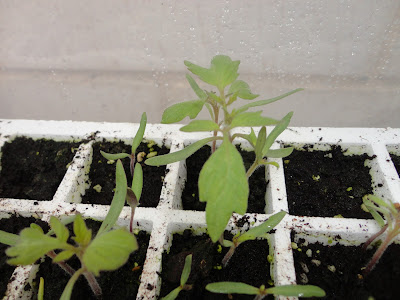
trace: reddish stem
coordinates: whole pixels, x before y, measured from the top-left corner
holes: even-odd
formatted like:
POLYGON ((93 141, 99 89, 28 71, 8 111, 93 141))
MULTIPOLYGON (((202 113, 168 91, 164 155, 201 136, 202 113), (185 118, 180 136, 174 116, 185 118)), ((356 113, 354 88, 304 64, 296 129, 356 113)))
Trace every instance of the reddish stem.
MULTIPOLYGON (((71 276, 76 272, 70 265, 63 261, 57 263, 65 272, 71 276)), ((46 254, 46 255, 53 259, 58 255, 53 251, 51 251, 46 254)))
POLYGON ((364 250, 366 250, 369 245, 379 236, 387 229, 388 225, 389 224, 384 224, 386 225, 382 227, 380 231, 369 238, 364 244, 362 248, 364 250))

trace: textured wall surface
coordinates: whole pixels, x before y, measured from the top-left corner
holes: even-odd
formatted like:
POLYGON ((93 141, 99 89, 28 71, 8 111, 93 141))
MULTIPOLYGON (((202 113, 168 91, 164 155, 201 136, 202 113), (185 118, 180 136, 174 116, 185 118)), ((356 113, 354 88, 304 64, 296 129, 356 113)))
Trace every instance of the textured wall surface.
POLYGON ((184 59, 206 66, 215 54, 226 54, 241 62, 240 68, 241 78, 249 82, 254 92, 263 98, 271 97, 298 87, 304 87, 304 91, 267 107, 267 115, 280 117, 290 110, 296 111, 291 124, 298 126, 400 127, 400 1, 283 1, 151 1, 126 0, 54 1, 25 1, 19 2, 0 0, 0 118, 59 119, 137 122, 143 110, 148 113, 150 122, 159 122, 163 109, 175 102, 195 97, 185 79, 184 59))

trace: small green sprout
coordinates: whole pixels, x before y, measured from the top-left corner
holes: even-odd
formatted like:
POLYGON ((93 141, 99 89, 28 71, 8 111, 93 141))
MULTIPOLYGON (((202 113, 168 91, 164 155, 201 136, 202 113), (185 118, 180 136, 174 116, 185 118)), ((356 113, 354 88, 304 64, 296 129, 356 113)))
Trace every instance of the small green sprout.
POLYGON ((229 251, 227 252, 222 261, 223 266, 226 267, 226 266, 233 255, 237 247, 242 243, 249 240, 255 240, 256 238, 264 236, 268 232, 274 228, 275 226, 279 224, 281 220, 286 216, 286 212, 282 211, 273 215, 267 220, 262 224, 251 229, 244 233, 239 233, 235 235, 231 241, 223 240, 222 243, 225 247, 230 247, 229 251))
POLYGON ((10 258, 7 262, 12 265, 29 265, 34 263, 40 258, 46 255, 52 258, 54 263, 56 263, 68 273, 71 277, 64 290, 60 299, 65 300, 70 299, 73 287, 81 274, 85 276, 96 298, 101 299, 102 291, 95 277, 100 275, 100 271, 109 271, 117 269, 127 262, 130 254, 138 248, 137 242, 133 234, 124 229, 112 229, 124 206, 127 187, 126 176, 121 161, 119 159, 116 166, 116 190, 109 211, 101 225, 96 236, 92 239, 92 231, 88 229, 81 215, 76 215, 73 221, 74 244, 68 244, 69 233, 68 229, 60 220, 53 216, 49 217, 51 230, 45 235, 41 227, 32 223, 29 228, 23 229, 19 235, 11 234, 0 230, 0 242, 12 246, 5 251, 10 258), (66 263, 73 255, 77 256, 81 263, 81 267, 76 271, 66 263), (56 254, 57 249, 61 251, 56 254))
POLYGON ((44 298, 44 281, 43 277, 40 277, 40 279, 38 291, 38 300, 43 300, 44 298))
POLYGON ((382 241, 382 242, 370 261, 369 262, 363 272, 364 276, 368 275, 377 263, 385 251, 388 247, 400 233, 400 204, 398 203, 387 202, 378 197, 371 195, 365 195, 363 198, 363 202, 375 220, 381 228, 381 230, 368 239, 363 246, 364 250, 374 241, 379 237, 383 235, 386 230, 386 237, 382 241), (382 218, 381 213, 383 216, 382 218))
POLYGON ((275 158, 285 157, 291 154, 293 148, 270 149, 276 139, 287 127, 294 112, 289 113, 280 120, 262 116, 262 111, 248 112, 250 108, 262 106, 279 100, 302 90, 297 89, 271 99, 253 101, 258 95, 252 93, 248 84, 241 80, 237 80, 240 61, 233 61, 230 57, 223 55, 217 55, 212 59, 210 68, 201 67, 188 61, 184 62, 188 69, 201 80, 214 88, 207 90, 203 90, 190 75, 185 76, 197 96, 197 100, 186 101, 172 105, 164 111, 161 123, 168 124, 179 122, 187 117, 195 119, 204 107, 208 110, 211 119, 205 120, 195 120, 179 129, 185 132, 210 132, 211 136, 198 141, 179 151, 150 158, 144 162, 148 165, 157 166, 164 165, 186 159, 206 144, 212 143, 211 150, 212 154, 203 167, 199 176, 199 198, 201 202, 207 202, 206 211, 206 220, 209 234, 213 242, 220 239, 233 212, 243 215, 246 213, 248 201, 249 189, 248 179, 259 166, 270 164, 278 167, 277 163, 268 161, 266 157, 275 158), (236 138, 246 139, 257 154, 255 160, 247 171, 244 165, 243 159, 233 143, 236 138), (249 134, 233 133, 233 130, 238 127, 252 128, 249 134), (233 104, 240 99, 247 103, 232 109, 233 104), (266 126, 275 125, 274 129, 267 135, 266 126), (257 137, 252 127, 258 127, 262 127, 257 137), (216 146, 216 140, 223 141, 217 150, 216 146))
POLYGON ((168 295, 162 298, 164 300, 174 300, 182 290, 190 290, 192 287, 192 285, 187 285, 186 283, 189 277, 191 271, 192 259, 192 254, 186 256, 185 261, 184 267, 181 275, 180 282, 180 286, 171 291, 168 295))
MULTIPOLYGON (((122 159, 128 157, 130 158, 130 173, 133 178, 131 188, 127 187, 126 197, 126 201, 131 208, 130 230, 132 233, 133 227, 133 223, 135 210, 139 203, 142 191, 143 185, 143 172, 142 167, 140 163, 135 163, 135 153, 137 148, 140 144, 143 138, 146 126, 147 120, 146 113, 143 113, 141 119, 139 128, 133 140, 131 150, 131 154, 124 153, 110 154, 103 151, 100 151, 103 156, 104 157, 109 160, 122 159)), ((141 158, 137 160, 140 162, 142 160, 142 156, 141 158)))
POLYGON ((325 297, 325 291, 320 288, 316 286, 310 285, 286 285, 278 286, 267 288, 263 285, 258 288, 244 283, 238 282, 217 282, 215 283, 211 283, 206 286, 206 290, 214 293, 233 294, 237 294, 256 295, 255 300, 261 300, 268 295, 278 295, 290 297, 325 297))
POLYGON ((139 128, 132 142, 131 153, 132 154, 124 153, 119 153, 113 154, 107 153, 103 151, 100 151, 103 157, 110 161, 114 161, 118 159, 122 159, 128 157, 130 158, 130 170, 131 176, 133 176, 135 167, 135 153, 137 148, 140 144, 143 138, 146 126, 147 120, 147 118, 146 113, 143 113, 141 119, 139 128))

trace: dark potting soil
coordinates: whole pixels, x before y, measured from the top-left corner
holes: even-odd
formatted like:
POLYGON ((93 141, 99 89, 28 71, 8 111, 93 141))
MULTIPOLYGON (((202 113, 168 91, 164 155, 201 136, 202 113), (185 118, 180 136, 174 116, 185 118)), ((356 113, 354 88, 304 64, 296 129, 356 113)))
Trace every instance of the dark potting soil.
POLYGON ((290 214, 301 216, 332 217, 340 215, 346 218, 358 218, 369 219, 373 217, 361 208, 363 195, 372 193, 372 188, 371 177, 369 173, 370 168, 364 165, 365 161, 374 158, 367 155, 368 154, 347 156, 343 155, 341 147, 334 147, 328 151, 313 151, 311 152, 294 150, 292 154, 284 159, 284 167, 286 187, 289 210, 290 214))
POLYGON ((370 249, 363 251, 360 246, 344 246, 340 245, 330 246, 324 246, 320 244, 310 244, 306 246, 302 246, 298 243, 299 248, 303 251, 293 250, 295 262, 296 275, 298 284, 308 284, 316 285, 325 290, 327 296, 322 299, 350 299, 365 300, 369 299, 382 300, 390 300, 399 299, 398 285, 400 281, 400 245, 391 245, 386 251, 376 266, 365 279, 362 275, 362 270, 372 257, 376 249, 370 249), (312 256, 308 257, 306 253, 308 249, 312 249, 312 256))
MULTIPOLYGON (((262 285, 268 286, 268 281, 271 280, 269 271, 270 267, 268 260, 269 248, 267 240, 248 241, 241 244, 237 249, 225 269, 221 267, 221 261, 229 248, 222 248, 222 251, 218 252, 219 244, 213 244, 208 235, 193 236, 190 230, 185 230, 183 234, 173 234, 173 242, 169 253, 163 253, 162 274, 161 272, 162 282, 160 295, 160 299, 174 289, 179 286, 180 279, 186 256, 192 253, 192 269, 187 284, 192 284, 192 289, 187 291, 181 291, 177 299, 182 300, 213 299, 254 299, 254 296, 236 294, 229 296, 226 294, 219 294, 211 293, 205 290, 206 285, 213 282, 228 281, 243 282, 258 287, 262 285)), ((232 236, 225 234, 225 238, 232 239, 232 236)))
POLYGON ((1 150, 2 154, 1 161, 0 186, 0 197, 21 199, 38 200, 52 200, 53 197, 67 170, 68 165, 72 161, 75 151, 79 148, 79 143, 63 142, 59 142, 44 139, 34 140, 30 138, 18 137, 12 141, 5 143, 1 150))
POLYGON ((400 156, 398 156, 394 154, 390 154, 391 159, 395 167, 398 174, 400 174, 400 156))
MULTIPOLYGON (((206 206, 206 202, 200 202, 198 194, 198 180, 200 172, 204 164, 211 154, 211 148, 208 146, 204 146, 186 160, 187 172, 187 178, 184 189, 182 193, 182 204, 184 210, 191 210, 204 211, 206 206)), ((261 166, 255 171, 249 179, 249 187, 250 191, 249 196, 247 213, 264 213, 265 205, 265 193, 267 184, 265 180, 265 167, 261 166)), ((246 170, 249 169, 255 158, 255 153, 242 150, 237 146, 239 151, 242 156, 246 170)))
MULTIPOLYGON (((149 242, 150 235, 141 230, 136 236, 139 247, 139 249, 131 254, 127 263, 117 270, 110 272, 100 272, 100 277, 96 278, 102 289, 104 300, 110 299, 135 299, 139 288, 142 269, 144 263, 149 242)), ((44 278, 44 299, 59 299, 70 277, 67 273, 62 270, 57 264, 53 264, 50 258, 46 257, 44 262, 40 264, 39 270, 35 279, 34 283, 37 287, 41 276, 44 278)), ((96 299, 93 294, 84 276, 80 276, 73 289, 71 299, 96 299)), ((88 228, 92 229, 94 235, 100 227, 101 223, 93 220, 87 219, 85 222, 88 228)), ((80 261, 75 257, 66 262, 76 270, 80 268, 80 261)), ((72 234, 72 225, 67 226, 72 234)))
MULTIPOLYGON (((29 227, 31 223, 35 223, 41 226, 44 230, 48 230, 48 226, 46 222, 41 221, 40 219, 36 219, 32 217, 27 218, 16 215, 12 215, 9 219, 0 219, 0 230, 2 230, 10 233, 19 234, 22 229, 29 227)), ((2 299, 6 291, 8 282, 13 280, 13 278, 10 278, 16 266, 9 265, 5 262, 9 259, 5 253, 6 249, 10 246, 0 243, 0 296, 2 299)))
MULTIPOLYGON (((89 174, 90 187, 86 190, 85 194, 82 198, 82 203, 89 204, 97 204, 110 205, 114 194, 115 182, 115 163, 111 164, 101 155, 100 150, 110 153, 131 153, 131 146, 121 142, 104 142, 93 143, 93 158, 89 174), (101 185, 101 191, 97 192, 93 187, 101 185)), ((166 174, 166 166, 157 167, 149 166, 144 164, 144 159, 141 163, 143 170, 143 188, 139 206, 144 207, 157 207, 159 200, 164 178, 166 174)), ((151 152, 156 151, 158 155, 169 153, 169 149, 164 146, 160 149, 157 145, 153 145, 149 149, 148 144, 142 143, 136 151, 136 154, 143 152, 147 154, 151 152)), ((125 158, 121 160, 127 177, 128 186, 131 186, 132 180, 129 167, 130 163, 129 158, 125 158)))

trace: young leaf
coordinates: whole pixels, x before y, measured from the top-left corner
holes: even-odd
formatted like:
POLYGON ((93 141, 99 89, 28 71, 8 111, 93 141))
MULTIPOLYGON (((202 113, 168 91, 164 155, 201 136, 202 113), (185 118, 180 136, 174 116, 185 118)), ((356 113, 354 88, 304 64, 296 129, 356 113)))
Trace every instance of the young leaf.
POLYGON ((137 148, 140 144, 143 138, 146 126, 147 120, 147 116, 145 112, 144 112, 141 117, 140 125, 138 130, 133 140, 131 149, 131 153, 133 154, 135 153, 137 148))
POLYGON ((163 113, 161 123, 165 124, 169 124, 181 121, 187 116, 191 119, 195 118, 203 108, 205 100, 194 100, 190 101, 187 101, 175 104, 167 108, 163 113))
POLYGON ((186 77, 190 85, 196 94, 199 98, 201 100, 206 100, 207 96, 206 92, 201 89, 200 88, 197 84, 195 80, 188 74, 187 73, 186 77))
POLYGON ((81 215, 77 214, 75 218, 75 220, 73 224, 73 229, 75 236, 73 238, 79 245, 84 246, 88 245, 90 242, 92 238, 92 231, 86 227, 86 225, 81 215))
POLYGON ((11 257, 13 257, 6 262, 12 265, 28 265, 33 263, 40 258, 50 251, 56 249, 60 249, 65 248, 66 244, 53 237, 50 237, 44 234, 44 233, 32 228, 25 228, 20 233, 18 242, 13 246, 6 250, 6 254, 11 257))
POLYGON ((324 290, 316 286, 310 285, 281 285, 283 286, 278 286, 266 289, 267 293, 270 294, 285 296, 302 297, 323 297, 326 295, 324 290))
POLYGON ((217 131, 220 129, 218 125, 218 124, 211 120, 195 120, 193 121, 192 121, 187 125, 180 128, 180 131, 187 132, 194 132, 199 131, 197 132, 206 131, 217 131))
POLYGON ((259 289, 253 286, 240 282, 214 282, 216 283, 211 283, 206 286, 206 290, 207 290, 214 293, 219 293, 230 294, 234 293, 237 294, 256 295, 259 293, 259 289))
POLYGON ((0 230, 0 243, 12 246, 16 244, 18 242, 19 238, 19 236, 15 234, 9 233, 5 231, 0 230))
POLYGON ((99 271, 115 270, 125 264, 132 252, 138 248, 137 242, 134 235, 123 229, 109 231, 97 236, 90 244, 84 253, 82 260, 88 271, 92 272, 95 276, 99 276, 99 271))
POLYGON ((228 94, 236 94, 237 96, 238 97, 242 99, 251 100, 259 96, 260 95, 254 94, 252 94, 249 86, 247 83, 241 80, 236 80, 238 81, 233 82, 228 91, 228 94))
POLYGON ((368 197, 372 195, 366 195, 363 197, 363 201, 368 210, 371 214, 380 227, 383 227, 385 224, 385 222, 381 215, 375 210, 376 206, 375 206, 368 197))
POLYGON ((165 165, 186 159, 188 157, 194 153, 199 149, 211 141, 219 139, 218 137, 209 137, 211 138, 206 138, 202 140, 200 140, 190 145, 179 151, 170 153, 168 154, 157 156, 147 159, 145 162, 146 165, 155 166, 165 165))
POLYGON ((173 300, 177 298, 179 294, 182 289, 180 286, 178 287, 173 290, 167 295, 164 297, 160 299, 162 300, 173 300))
POLYGON ((265 100, 261 100, 249 103, 235 110, 235 114, 238 114, 246 111, 250 108, 254 107, 261 106, 272 103, 286 97, 295 93, 304 90, 301 88, 299 88, 294 90, 279 96, 269 99, 265 100))
POLYGON ((143 180, 143 172, 142 167, 140 163, 136 163, 135 168, 134 175, 132 181, 132 190, 134 193, 136 197, 138 202, 140 202, 141 192, 142 194, 143 180))
POLYGON ((181 275, 180 284, 183 287, 186 283, 189 277, 191 271, 192 259, 192 254, 186 256, 185 261, 184 267, 181 275))
POLYGON ((265 157, 267 152, 271 149, 270 148, 278 136, 286 129, 290 122, 293 112, 290 112, 281 120, 278 123, 267 137, 262 153, 263 153, 263 157, 265 157))
POLYGON ((211 156, 204 165, 199 176, 199 197, 201 202, 207 202, 206 211, 206 219, 210 236, 213 242, 217 241, 223 232, 233 212, 241 214, 246 213, 249 190, 246 173, 241 156, 236 147, 231 144, 228 137, 225 137, 222 144, 211 156))
POLYGON ((275 158, 281 158, 289 156, 293 151, 294 148, 292 147, 286 147, 288 148, 273 149, 269 149, 265 155, 266 157, 275 158))
MULTIPOLYGON (((262 150, 264 146, 266 139, 266 128, 267 127, 263 126, 260 131, 257 138, 255 146, 255 151, 256 159, 257 161, 262 159, 262 150)), ((253 132, 254 134, 254 131, 253 132)))
POLYGON ((127 181, 125 172, 122 164, 120 160, 118 160, 116 166, 116 188, 110 207, 109 211, 101 225, 97 235, 99 235, 109 230, 113 227, 121 212, 125 203, 127 187, 127 181))
POLYGON ((78 279, 80 275, 84 272, 84 268, 80 268, 82 269, 77 270, 69 280, 60 298, 60 300, 69 300, 71 297, 72 291, 75 283, 78 279))
POLYGON ((100 151, 101 155, 108 160, 113 160, 122 159, 128 157, 130 157, 130 154, 124 153, 119 153, 113 154, 105 152, 101 150, 100 151))
POLYGON ((63 251, 56 255, 57 256, 53 258, 53 263, 56 263, 67 260, 72 257, 75 253, 73 251, 69 250, 65 250, 63 251))
POLYGON ((199 77, 203 81, 217 87, 218 89, 222 90, 228 85, 235 81, 239 74, 237 72, 240 61, 233 61, 227 56, 221 55, 217 55, 212 59, 211 63, 211 67, 208 69, 199 66, 187 61, 184 62, 185 64, 191 72, 199 77))
POLYGON ((65 225, 61 223, 61 221, 55 217, 51 215, 50 220, 50 225, 51 227, 54 231, 58 239, 63 242, 67 242, 69 236, 69 232, 65 225))
POLYGON ((271 230, 277 225, 278 225, 285 216, 287 212, 281 211, 271 216, 270 218, 260 225, 253 228, 244 233, 238 237, 238 242, 240 243, 249 240, 254 240, 258 237, 260 237, 271 230))
POLYGON ((270 118, 261 116, 262 111, 257 111, 259 112, 246 112, 236 115, 233 119, 230 125, 231 128, 238 127, 244 127, 261 126, 265 126, 272 125, 277 123, 279 122, 275 119, 270 118))

